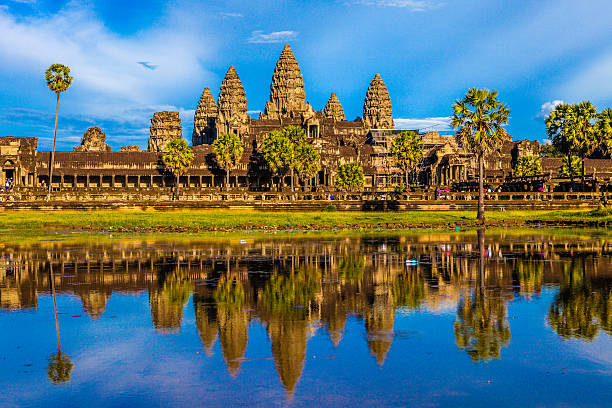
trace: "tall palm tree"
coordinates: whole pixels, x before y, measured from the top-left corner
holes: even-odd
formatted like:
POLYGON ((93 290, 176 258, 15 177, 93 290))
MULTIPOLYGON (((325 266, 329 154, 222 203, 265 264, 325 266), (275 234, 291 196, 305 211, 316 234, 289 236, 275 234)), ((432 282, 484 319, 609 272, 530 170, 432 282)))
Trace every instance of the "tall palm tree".
POLYGON ((57 133, 60 93, 66 91, 72 83, 73 79, 70 75, 70 68, 60 64, 52 64, 46 71, 45 79, 50 90, 56 93, 57 98, 56 107, 56 115, 54 131, 53 145, 49 165, 48 200, 50 197, 52 182, 53 168, 57 133))
POLYGON ((457 132, 456 136, 458 142, 466 151, 471 152, 477 156, 479 172, 479 189, 477 218, 480 222, 485 223, 483 188, 484 184, 484 156, 500 147, 506 135, 504 127, 508 122, 510 111, 507 106, 497 100, 498 92, 485 89, 470 88, 462 100, 457 100, 453 106, 453 116, 450 124, 457 132))

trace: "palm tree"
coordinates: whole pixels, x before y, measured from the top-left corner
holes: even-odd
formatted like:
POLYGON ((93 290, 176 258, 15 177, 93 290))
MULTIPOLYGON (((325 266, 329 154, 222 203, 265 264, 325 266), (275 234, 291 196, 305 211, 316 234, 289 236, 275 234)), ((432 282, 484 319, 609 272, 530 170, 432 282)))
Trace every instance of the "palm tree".
POLYGON ((311 178, 320 168, 320 156, 312 145, 305 143, 297 147, 296 152, 296 159, 295 168, 304 184, 304 192, 306 189, 307 179, 311 178))
POLYGON ((522 156, 517 160, 514 171, 514 175, 518 177, 531 176, 536 176, 542 174, 542 170, 539 158, 536 156, 522 156))
POLYGON ((477 218, 480 222, 485 223, 483 186, 484 170, 484 156, 494 150, 499 148, 507 134, 503 126, 507 124, 510 111, 507 106, 497 100, 498 92, 485 89, 470 88, 462 100, 457 100, 453 106, 453 117, 450 124, 457 132, 457 141, 466 151, 471 152, 477 156, 479 172, 479 189, 477 218))
POLYGON ((56 113, 53 143, 49 166, 48 200, 50 197, 52 184, 52 180, 54 160, 56 141, 58 121, 60 93, 66 91, 72 83, 73 79, 70 75, 70 68, 60 64, 52 64, 46 71, 45 79, 50 90, 56 93, 57 97, 56 108, 56 113))
POLYGON ((213 143, 212 148, 213 152, 220 167, 224 169, 226 173, 226 184, 225 182, 226 191, 229 191, 229 184, 230 170, 235 167, 242 156, 244 148, 240 137, 232 133, 223 133, 218 135, 218 136, 213 143))
POLYGON ((166 147, 166 152, 162 155, 162 160, 164 164, 175 177, 175 194, 176 200, 179 200, 179 178, 188 168, 193 160, 193 152, 185 140, 181 138, 170 140, 166 147))
POLYGON ((596 123, 595 124, 595 130, 597 134, 597 138, 601 148, 605 153, 610 154, 612 150, 612 109, 607 108, 598 114, 596 123))
MULTIPOLYGON (((547 133, 556 149, 568 156, 574 155, 579 156, 582 162, 582 181, 584 184, 585 166, 585 157, 592 153, 598 145, 597 138, 598 140, 594 122, 598 115, 596 107, 587 100, 578 104, 559 104, 549 115, 546 120, 547 133)), ((573 184, 573 174, 570 175, 573 184)))
POLYGON ((364 184, 364 176, 362 167, 356 162, 349 162, 347 163, 339 164, 336 179, 336 184, 339 188, 343 189, 348 192, 350 191, 354 191, 361 188, 364 184))

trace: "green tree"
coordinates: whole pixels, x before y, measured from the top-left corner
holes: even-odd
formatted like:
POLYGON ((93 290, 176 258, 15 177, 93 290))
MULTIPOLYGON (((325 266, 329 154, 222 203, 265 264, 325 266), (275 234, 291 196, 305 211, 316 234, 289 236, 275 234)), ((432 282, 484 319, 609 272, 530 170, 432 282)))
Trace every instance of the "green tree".
POLYGON ((353 191, 360 188, 364 185, 364 177, 363 170, 360 165, 356 162, 350 162, 348 163, 341 164, 338 166, 338 170, 336 178, 336 182, 337 186, 346 191, 353 191))
POLYGON ((229 184, 230 170, 236 167, 243 153, 244 148, 239 136, 232 133, 221 133, 213 143, 212 148, 213 152, 215 155, 218 165, 225 170, 226 178, 225 187, 226 185, 226 191, 229 191, 229 184))
POLYGON ((49 177, 48 190, 49 198, 51 191, 56 141, 58 122, 60 93, 65 92, 70 86, 74 78, 70 76, 70 68, 60 64, 53 64, 45 71, 45 77, 48 87, 51 91, 55 92, 57 97, 56 102, 56 113, 53 143, 49 166, 49 177))
POLYGON ((170 140, 166 147, 166 152, 162 155, 162 160, 167 169, 175 176, 175 194, 176 200, 179 200, 179 178, 187 169, 191 164, 193 160, 193 152, 185 140, 181 138, 170 140))
POLYGON ((396 136, 393 140, 390 147, 390 152, 394 160, 400 168, 403 170, 405 178, 405 184, 408 185, 409 183, 408 175, 418 164, 421 160, 423 156, 423 141, 421 136, 416 131, 403 131, 396 136))
MULTIPOLYGON (((594 124, 597 117, 597 108, 588 101, 585 101, 578 104, 559 104, 550 114, 545 121, 548 135, 557 150, 567 156, 574 155, 580 157, 582 164, 582 177, 584 182, 584 176, 585 170, 584 165, 585 157, 592 153, 598 146, 598 139, 596 129, 594 124)), ((569 174, 573 184, 573 172, 569 174)))
POLYGON ((268 133, 264 139, 262 146, 262 152, 264 157, 273 173, 275 173, 281 177, 286 174, 290 166, 292 159, 292 149, 291 142, 279 131, 273 131, 268 133))
POLYGON ((311 144, 304 143, 296 148, 295 163, 295 169, 297 172, 304 185, 304 191, 306 191, 306 181, 318 172, 320 168, 320 155, 311 144))
POLYGON ((484 223, 485 219, 484 208, 484 156, 500 147, 506 135, 504 127, 508 122, 510 111, 507 106, 497 100, 498 91, 470 88, 462 100, 457 100, 453 106, 453 116, 450 124, 457 132, 457 141, 467 151, 476 155, 479 169, 479 190, 477 219, 484 223))
POLYGON ((540 151, 539 153, 540 157, 544 158, 555 157, 560 157, 565 156, 560 152, 558 151, 552 143, 548 144, 544 144, 540 146, 540 151))
POLYGON ((582 164, 580 158, 574 155, 570 155, 568 156, 564 156, 562 160, 562 164, 559 171, 561 177, 567 177, 572 178, 574 173, 575 174, 580 172, 582 164))
POLYGON ((607 108, 598 114, 597 119, 595 123, 595 129, 600 148, 607 154, 612 153, 612 109, 607 108))
POLYGON ((514 171, 514 175, 518 177, 529 176, 534 176, 542 174, 542 169, 539 158, 535 156, 523 156, 518 159, 514 171))
POLYGON ((294 174, 299 162, 299 153, 306 141, 306 136, 304 130, 298 126, 289 126, 279 131, 273 131, 267 134, 262 145, 262 152, 272 171, 281 177, 289 171, 291 180, 291 191, 294 192, 294 174))

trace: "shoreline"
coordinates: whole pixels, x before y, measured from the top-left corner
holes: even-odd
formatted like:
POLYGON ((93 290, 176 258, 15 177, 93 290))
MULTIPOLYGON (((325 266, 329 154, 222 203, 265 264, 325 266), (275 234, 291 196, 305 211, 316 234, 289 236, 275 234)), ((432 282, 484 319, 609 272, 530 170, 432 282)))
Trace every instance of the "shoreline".
MULTIPOLYGON (((122 211, 105 210, 83 211, 0 211, 0 235, 17 233, 40 234, 62 231, 86 233, 131 233, 135 234, 178 233, 196 234, 245 232, 262 233, 291 232, 327 232, 348 231, 361 232, 425 230, 451 230, 476 229, 482 226, 475 219, 475 212, 466 211, 412 212, 345 212, 341 211, 319 212, 293 212, 287 213, 240 210, 181 210, 157 212, 136 210, 122 211)), ((604 208, 593 210, 513 211, 488 213, 485 227, 493 229, 547 228, 562 229, 581 228, 596 228, 607 230, 608 225, 612 226, 612 211, 604 208)))

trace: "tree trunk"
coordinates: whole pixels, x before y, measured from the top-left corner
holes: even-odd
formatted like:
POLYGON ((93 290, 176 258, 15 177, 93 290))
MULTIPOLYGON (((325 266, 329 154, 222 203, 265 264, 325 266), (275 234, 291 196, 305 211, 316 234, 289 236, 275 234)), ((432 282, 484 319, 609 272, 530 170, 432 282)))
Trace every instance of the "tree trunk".
POLYGON ((229 166, 226 170, 226 182, 225 184, 226 188, 226 192, 229 192, 230 175, 230 171, 229 166))
POLYGON ((568 162, 570 178, 570 189, 572 193, 574 189, 574 179, 572 162, 572 158, 571 154, 569 155, 568 156, 568 162))
POLYGON ((409 182, 409 173, 407 169, 405 171, 405 181, 406 189, 408 188, 409 182))
POLYGON ((60 92, 56 92, 57 96, 56 107, 56 117, 55 121, 54 134, 52 150, 50 158, 49 167, 49 174, 48 191, 47 200, 50 200, 50 196, 52 187, 52 182, 53 170, 55 150, 56 145, 56 141, 58 122, 59 104, 59 100, 60 92))
POLYGON ((54 310, 55 319, 56 333, 57 339, 58 353, 62 352, 61 351, 60 342, 60 337, 58 317, 55 288, 54 282, 54 278, 52 262, 50 260, 49 264, 50 270, 50 278, 52 294, 54 310))
POLYGON ((294 170, 292 166, 290 173, 291 179, 291 191, 293 194, 294 190, 294 170))
POLYGON ((178 202, 179 198, 179 187, 180 179, 179 181, 179 176, 177 173, 176 177, 175 186, 175 191, 176 199, 178 202))
POLYGON ((585 156, 581 156, 582 164, 582 180, 581 178, 582 188, 584 192, 585 184, 585 156))
POLYGON ((479 188, 478 203, 477 220, 484 224, 485 220, 484 205, 484 162, 482 155, 478 155, 479 177, 479 188))

